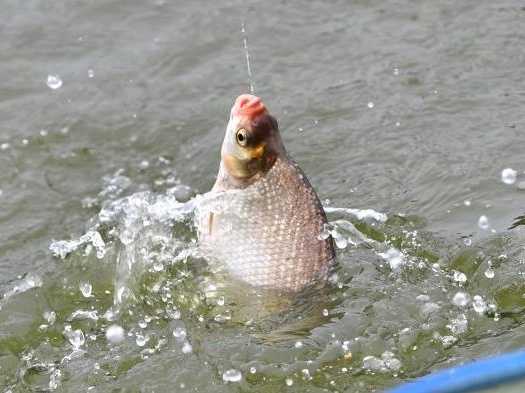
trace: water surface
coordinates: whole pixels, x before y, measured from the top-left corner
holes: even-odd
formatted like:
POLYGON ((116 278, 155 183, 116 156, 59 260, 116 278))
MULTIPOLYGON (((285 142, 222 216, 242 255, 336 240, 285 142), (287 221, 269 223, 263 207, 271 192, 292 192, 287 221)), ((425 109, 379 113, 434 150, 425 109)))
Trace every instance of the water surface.
POLYGON ((0 14, 0 169, 0 385, 2 392, 55 391, 171 392, 376 391, 446 366, 524 346, 524 230, 506 230, 525 209, 524 172, 525 87, 523 82, 525 9, 519 1, 366 2, 228 1, 211 3, 158 1, 55 2, 6 0, 0 14), (245 19, 256 90, 279 121, 286 147, 308 176, 327 207, 375 210, 387 214, 387 222, 336 210, 329 213, 334 236, 339 237, 339 268, 329 287, 288 300, 258 292, 213 273, 198 252, 190 213, 178 203, 210 189, 218 167, 219 148, 233 98, 249 89, 240 28, 245 19), (81 240, 60 258, 48 248, 56 240, 81 240), (122 342, 109 343, 105 333, 112 324, 125 329, 122 342), (504 168, 517 170, 517 181, 506 185, 500 178, 504 168))

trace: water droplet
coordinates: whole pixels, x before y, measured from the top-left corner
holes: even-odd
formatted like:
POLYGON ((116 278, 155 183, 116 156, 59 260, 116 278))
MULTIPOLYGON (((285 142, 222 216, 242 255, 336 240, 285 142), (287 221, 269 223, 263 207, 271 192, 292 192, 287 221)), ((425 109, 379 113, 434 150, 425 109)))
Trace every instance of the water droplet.
POLYGON ((250 369, 250 373, 253 374, 255 374, 257 372, 256 367, 251 367, 250 369))
POLYGON ((137 334, 136 339, 136 343, 139 347, 143 347, 146 343, 148 340, 147 336, 144 336, 140 334, 137 334))
POLYGON ((368 102, 367 106, 371 109, 374 108, 375 105, 374 102, 370 102, 372 101, 368 102))
POLYGON ((88 69, 88 72, 87 73, 89 78, 93 78, 95 74, 93 69, 88 69))
POLYGON ((398 120, 395 124, 396 127, 399 127, 401 124, 398 120))
POLYGON ((0 149, 3 150, 7 150, 10 146, 10 144, 8 143, 4 143, 0 144, 0 149))
POLYGON ((468 207, 471 206, 471 201, 469 200, 465 200, 464 203, 464 205, 468 207))
POLYGON ((164 268, 164 266, 162 262, 160 261, 158 261, 153 264, 153 269, 155 272, 159 272, 163 270, 164 268))
POLYGON ((85 342, 85 338, 84 333, 79 329, 73 330, 72 331, 71 326, 67 325, 65 328, 64 333, 65 336, 73 347, 74 350, 78 350, 85 342))
POLYGON ((242 378, 242 374, 240 371, 233 369, 229 369, 223 373, 223 380, 226 382, 240 382, 242 378))
POLYGON ((481 216, 480 216, 478 220, 478 224, 479 228, 483 230, 487 230, 489 227, 489 222, 487 216, 483 215, 481 216))
POLYGON ((396 76, 400 75, 399 74, 399 70, 398 68, 394 68, 393 70, 393 74, 396 76))
POLYGON ((456 337, 448 335, 449 336, 444 336, 440 338, 441 341, 444 348, 448 348, 452 346, 453 344, 457 342, 458 339, 456 337))
POLYGON ((176 327, 173 332, 173 336, 177 339, 183 339, 186 337, 187 333, 185 329, 181 327, 176 327))
POLYGON ((285 382, 287 386, 292 386, 294 382, 293 383, 293 379, 289 378, 287 378, 286 377, 285 382))
POLYGON ((54 75, 50 74, 47 78, 47 86, 52 89, 55 90, 60 88, 63 84, 63 82, 59 75, 54 75))
POLYGON ((465 315, 461 314, 456 318, 451 319, 450 324, 446 325, 449 330, 454 334, 461 334, 466 332, 468 327, 468 321, 465 315))
POLYGON ((225 300, 223 296, 220 296, 217 300, 217 305, 220 306, 224 306, 225 302, 225 300))
POLYGON ((483 314, 486 310, 487 308, 486 303, 483 298, 479 295, 475 295, 473 298, 473 300, 472 305, 475 311, 479 314, 483 314))
POLYGON ((467 305, 470 301, 470 297, 467 293, 463 292, 457 292, 454 296, 452 300, 452 303, 457 306, 459 307, 463 307, 467 305))
POLYGON ((339 236, 335 237, 334 236, 335 243, 337 248, 342 249, 346 248, 348 245, 348 239, 339 234, 339 236))
POLYGON ((139 327, 143 329, 147 327, 147 323, 146 322, 141 320, 141 321, 138 322, 139 327))
POLYGON ((187 341, 183 344, 182 351, 184 354, 188 354, 192 352, 192 345, 188 342, 187 341))
POLYGON ((23 139, 22 142, 23 145, 28 145, 29 142, 28 139, 23 139))
POLYGON ((166 312, 167 316, 172 319, 177 320, 181 318, 181 314, 179 310, 175 309, 167 309, 166 312))
POLYGON ((501 181, 507 185, 511 185, 515 183, 517 178, 517 171, 511 168, 506 168, 502 170, 501 175, 501 181))
POLYGON ((46 137, 48 135, 48 131, 44 129, 40 130, 39 134, 43 137, 46 137))
POLYGON ((495 274, 495 272, 490 266, 484 273, 485 276, 490 279, 494 278, 495 274))
POLYGON ((305 368, 306 369, 302 369, 301 371, 303 375, 304 379, 309 380, 313 379, 312 378, 309 370, 305 368))
POLYGON ((472 239, 468 237, 463 240, 463 241, 466 246, 469 247, 472 245, 472 239))
POLYGON ((454 271, 453 276, 453 281, 457 282, 461 284, 465 283, 467 280, 467 278, 465 274, 461 272, 457 271, 454 271))
POLYGON ((328 317, 329 315, 329 311, 327 309, 323 309, 322 314, 324 315, 322 316, 328 317))
POLYGON ((115 344, 122 342, 125 338, 125 334, 124 330, 121 326, 117 325, 112 325, 107 328, 106 333, 106 338, 110 343, 115 344))
POLYGON ((298 349, 303 347, 303 343, 300 341, 298 341, 294 344, 295 348, 299 348, 298 349))
POLYGON ((43 315, 44 319, 50 324, 48 325, 52 325, 55 323, 56 319, 56 313, 53 311, 47 311, 43 313, 43 315))
POLYGON ((81 292, 84 297, 88 298, 92 296, 92 285, 88 282, 83 282, 79 284, 79 288, 81 292))

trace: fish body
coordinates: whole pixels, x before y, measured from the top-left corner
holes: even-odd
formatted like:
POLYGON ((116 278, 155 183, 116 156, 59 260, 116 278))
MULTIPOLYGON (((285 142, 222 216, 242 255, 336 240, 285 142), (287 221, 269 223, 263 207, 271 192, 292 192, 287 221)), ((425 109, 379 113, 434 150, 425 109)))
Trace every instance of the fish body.
POLYGON ((276 121, 268 113, 259 98, 249 95, 242 95, 237 99, 232 111, 222 148, 222 158, 216 182, 210 193, 209 203, 204 203, 197 216, 197 225, 200 245, 205 251, 223 264, 232 276, 255 286, 291 291, 298 291, 314 281, 325 279, 335 256, 331 237, 322 236, 327 221, 323 208, 314 190, 299 166, 288 157, 281 140, 276 121))

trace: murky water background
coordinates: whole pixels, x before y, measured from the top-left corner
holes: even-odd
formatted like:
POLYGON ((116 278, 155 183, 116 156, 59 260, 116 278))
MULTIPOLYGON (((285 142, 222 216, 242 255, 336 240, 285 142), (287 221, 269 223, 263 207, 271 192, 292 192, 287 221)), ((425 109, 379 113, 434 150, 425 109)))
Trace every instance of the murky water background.
POLYGON ((0 386, 3 392, 53 391, 134 392, 338 391, 361 392, 379 390, 439 368, 524 346, 525 262, 523 229, 505 230, 525 209, 524 66, 525 10, 519 1, 375 2, 187 2, 153 1, 59 2, 3 0, 0 15, 0 306, 0 386), (187 199, 210 189, 217 171, 219 146, 233 99, 248 88, 240 26, 246 20, 256 90, 279 120, 285 144, 330 208, 372 209, 387 214, 387 222, 334 209, 329 214, 339 246, 339 269, 330 286, 289 300, 245 287, 211 271, 197 249, 187 199), (517 180, 507 185, 500 178, 505 167, 517 170, 517 180))

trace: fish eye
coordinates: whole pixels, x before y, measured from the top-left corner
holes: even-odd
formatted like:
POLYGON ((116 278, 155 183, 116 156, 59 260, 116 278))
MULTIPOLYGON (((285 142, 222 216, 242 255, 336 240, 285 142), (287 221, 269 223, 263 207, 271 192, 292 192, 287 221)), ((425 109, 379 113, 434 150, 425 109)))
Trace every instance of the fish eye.
POLYGON ((236 139, 238 144, 243 147, 247 145, 248 138, 247 131, 244 129, 242 128, 238 130, 236 134, 236 139))

